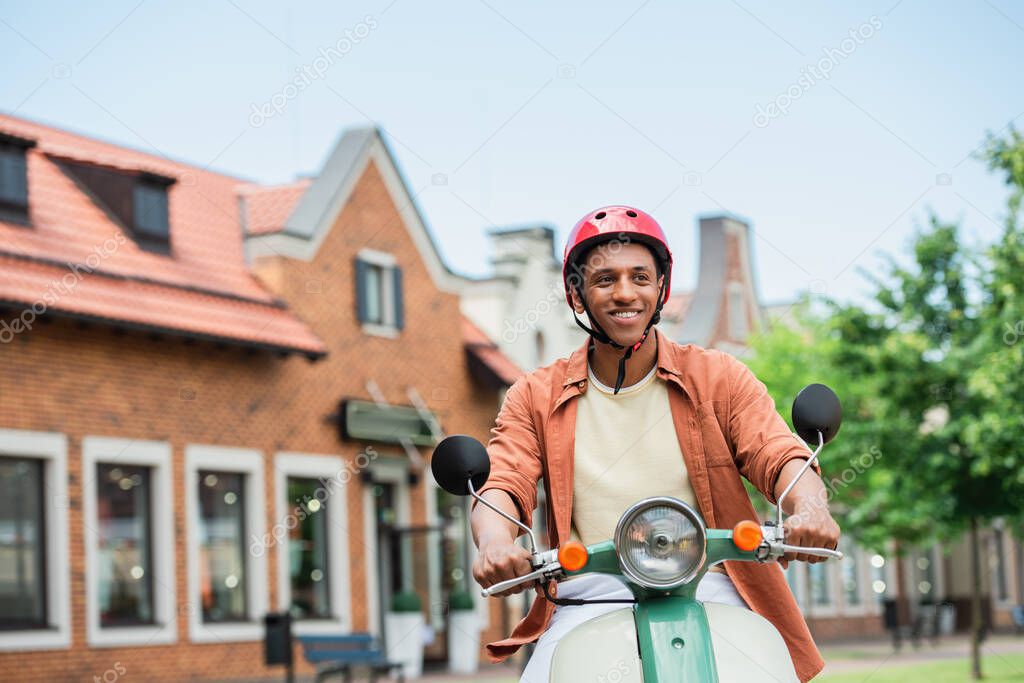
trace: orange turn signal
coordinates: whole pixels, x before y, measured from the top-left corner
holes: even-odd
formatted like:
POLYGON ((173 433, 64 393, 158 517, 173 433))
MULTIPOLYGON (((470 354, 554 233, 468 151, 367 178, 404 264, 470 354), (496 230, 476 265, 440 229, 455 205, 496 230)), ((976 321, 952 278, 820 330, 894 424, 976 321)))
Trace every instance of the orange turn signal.
POLYGON ((577 571, 585 566, 588 560, 588 553, 586 548, 581 542, 571 541, 565 544, 559 549, 558 558, 560 564, 562 568, 568 571, 577 571))
POLYGON ((748 520, 744 520, 736 524, 733 530, 733 541, 735 546, 740 550, 749 552, 754 550, 763 542, 763 534, 761 526, 756 522, 748 520))

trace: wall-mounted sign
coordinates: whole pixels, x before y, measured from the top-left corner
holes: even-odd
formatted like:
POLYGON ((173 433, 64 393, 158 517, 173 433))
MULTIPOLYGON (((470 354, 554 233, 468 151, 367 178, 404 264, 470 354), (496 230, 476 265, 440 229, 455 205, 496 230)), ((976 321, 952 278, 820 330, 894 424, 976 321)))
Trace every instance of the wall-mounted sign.
POLYGON ((418 446, 433 446, 436 441, 431 428, 431 422, 416 408, 409 406, 379 404, 369 401, 352 399, 343 401, 339 410, 341 438, 349 440, 373 441, 398 444, 404 439, 418 446))

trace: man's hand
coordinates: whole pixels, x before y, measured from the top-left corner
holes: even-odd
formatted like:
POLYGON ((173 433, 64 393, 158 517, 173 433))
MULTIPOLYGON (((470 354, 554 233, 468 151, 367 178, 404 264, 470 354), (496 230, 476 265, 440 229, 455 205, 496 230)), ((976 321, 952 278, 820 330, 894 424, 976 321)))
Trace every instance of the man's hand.
MULTIPOLYGON (((480 538, 478 553, 472 569, 473 577, 483 588, 487 588, 499 582, 521 576, 532 571, 530 551, 505 538, 499 536, 491 539, 480 538)), ((494 595, 502 597, 519 593, 531 587, 528 582, 494 595)))
MULTIPOLYGON (((836 549, 840 538, 840 528, 829 512, 825 498, 812 497, 797 500, 792 513, 784 522, 785 542, 790 545, 819 548, 836 549)), ((825 560, 826 558, 804 554, 788 553, 779 561, 783 568, 787 567, 789 561, 793 560, 817 563, 825 560)))

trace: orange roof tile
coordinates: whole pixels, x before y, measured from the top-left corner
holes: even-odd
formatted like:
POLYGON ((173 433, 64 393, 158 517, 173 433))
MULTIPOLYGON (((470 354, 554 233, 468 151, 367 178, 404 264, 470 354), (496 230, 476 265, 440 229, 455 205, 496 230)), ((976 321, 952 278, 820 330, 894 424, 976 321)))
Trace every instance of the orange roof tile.
POLYGON ((0 132, 36 142, 27 152, 29 225, 0 220, 0 299, 28 306, 42 299, 52 279, 59 281, 70 272, 69 264, 88 264, 93 272, 79 280, 73 293, 58 298, 47 308, 56 313, 76 314, 258 345, 322 355, 326 348, 313 332, 280 304, 250 273, 244 259, 238 193, 243 180, 148 153, 126 148, 18 118, 0 115, 0 132), (176 180, 168 189, 171 253, 161 254, 140 248, 125 227, 61 169, 61 160, 70 159, 131 172, 151 173, 176 180))
POLYGON ((239 194, 242 200, 244 222, 247 235, 263 235, 281 231, 296 205, 312 181, 307 178, 292 184, 276 186, 247 186, 240 189, 239 194))
POLYGON ((491 373, 499 381, 506 386, 510 386, 525 373, 510 359, 500 349, 483 331, 463 315, 461 323, 462 335, 466 351, 491 373))

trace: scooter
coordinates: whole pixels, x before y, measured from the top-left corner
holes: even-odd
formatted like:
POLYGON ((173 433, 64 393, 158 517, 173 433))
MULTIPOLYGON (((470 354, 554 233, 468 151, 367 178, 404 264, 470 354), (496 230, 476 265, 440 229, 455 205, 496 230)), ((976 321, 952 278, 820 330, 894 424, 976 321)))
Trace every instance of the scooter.
POLYGON ((556 549, 539 552, 531 529, 476 494, 490 475, 490 462, 483 444, 464 434, 447 437, 435 448, 431 468, 438 485, 454 495, 469 495, 523 529, 532 547, 531 572, 484 588, 482 595, 487 598, 519 585, 540 581, 550 600, 547 585, 590 572, 621 576, 633 594, 634 603, 585 622, 560 639, 552 659, 550 682, 605 681, 612 683, 643 683, 799 681, 782 637, 770 622, 752 611, 730 605, 697 602, 696 587, 711 566, 726 561, 771 562, 790 552, 842 560, 843 554, 836 550, 795 546, 786 544, 781 505, 795 483, 817 459, 824 445, 838 433, 842 409, 835 393, 823 384, 811 384, 798 393, 792 408, 793 425, 801 439, 817 446, 795 478, 778 498, 775 519, 762 523, 744 520, 731 529, 708 529, 699 513, 691 506, 673 497, 654 497, 638 501, 620 516, 613 539, 586 546, 571 541, 556 549))

